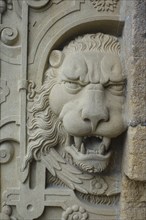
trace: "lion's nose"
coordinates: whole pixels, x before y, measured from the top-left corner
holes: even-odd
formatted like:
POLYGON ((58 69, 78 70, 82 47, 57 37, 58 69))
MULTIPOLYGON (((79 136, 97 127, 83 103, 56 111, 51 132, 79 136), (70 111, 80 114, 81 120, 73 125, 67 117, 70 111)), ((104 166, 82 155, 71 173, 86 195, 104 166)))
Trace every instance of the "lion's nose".
POLYGON ((86 97, 84 97, 83 107, 82 110, 81 114, 82 120, 84 120, 86 122, 90 122, 92 127, 92 131, 95 131, 99 123, 103 121, 108 121, 109 117, 108 110, 106 106, 105 107, 105 102, 104 91, 100 90, 90 90, 86 93, 86 97))
POLYGON ((95 131, 99 123, 100 122, 104 121, 108 121, 108 114, 101 112, 97 111, 99 112, 96 112, 96 115, 92 114, 91 113, 86 111, 82 111, 82 119, 86 122, 90 122, 92 127, 92 131, 95 131))

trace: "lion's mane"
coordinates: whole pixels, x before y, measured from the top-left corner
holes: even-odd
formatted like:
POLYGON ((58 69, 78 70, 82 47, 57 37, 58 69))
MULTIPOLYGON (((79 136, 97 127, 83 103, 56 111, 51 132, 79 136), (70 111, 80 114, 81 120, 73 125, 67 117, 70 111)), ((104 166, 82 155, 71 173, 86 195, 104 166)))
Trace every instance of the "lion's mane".
POLYGON ((73 40, 67 45, 64 47, 63 52, 67 55, 69 51, 69 53, 85 51, 94 51, 107 52, 117 54, 119 54, 120 50, 120 45, 117 38, 113 36, 108 35, 100 33, 95 33, 97 34, 88 34, 81 36, 78 37, 73 40))
POLYGON ((25 167, 33 158, 36 160, 40 160, 41 158, 41 153, 45 154, 49 153, 49 148, 54 147, 58 144, 63 144, 65 140, 65 133, 63 128, 62 123, 52 111, 49 104, 49 98, 50 92, 53 87, 56 83, 56 76, 53 70, 54 69, 49 69, 46 73, 46 78, 44 83, 40 89, 37 93, 32 106, 29 110, 29 112, 31 116, 31 118, 28 125, 28 136, 29 134, 28 143, 28 147, 27 154, 25 158, 25 167))

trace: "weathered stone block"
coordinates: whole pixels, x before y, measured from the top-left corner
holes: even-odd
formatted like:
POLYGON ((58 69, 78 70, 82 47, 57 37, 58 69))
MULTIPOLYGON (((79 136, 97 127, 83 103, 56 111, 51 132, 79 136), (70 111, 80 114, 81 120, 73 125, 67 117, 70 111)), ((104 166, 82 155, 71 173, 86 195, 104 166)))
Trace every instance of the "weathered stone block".
POLYGON ((135 181, 128 178, 129 177, 124 176, 123 179, 122 187, 121 204, 121 220, 145 220, 146 216, 146 182, 135 181))
POLYGON ((146 71, 145 73, 146 65, 146 58, 137 58, 131 57, 128 59, 127 66, 127 74, 128 72, 127 81, 127 106, 128 118, 127 120, 129 125, 134 126, 138 125, 139 124, 144 124, 146 121, 146 71))
POLYGON ((132 179, 142 181, 146 181, 146 127, 144 126, 140 126, 140 125, 136 127, 129 127, 127 141, 127 147, 125 151, 125 163, 124 168, 125 166, 125 172, 128 177, 132 179))

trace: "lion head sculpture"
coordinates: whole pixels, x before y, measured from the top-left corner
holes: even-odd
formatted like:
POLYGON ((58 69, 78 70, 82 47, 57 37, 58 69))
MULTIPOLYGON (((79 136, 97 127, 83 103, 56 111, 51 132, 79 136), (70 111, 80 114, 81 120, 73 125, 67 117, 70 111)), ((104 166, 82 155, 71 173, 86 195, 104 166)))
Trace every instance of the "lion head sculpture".
POLYGON ((88 34, 79 37, 72 41, 60 51, 56 50, 52 51, 49 58, 50 66, 46 72, 44 82, 37 95, 31 110, 33 116, 29 128, 29 139, 28 150, 25 160, 27 164, 31 159, 41 160, 41 155, 49 155, 49 151, 53 148, 61 155, 69 155, 72 159, 74 166, 83 172, 94 173, 102 172, 108 165, 111 154, 110 145, 111 139, 120 135, 126 128, 123 115, 124 93, 125 81, 122 73, 122 69, 119 57, 120 46, 116 37, 111 36, 100 33, 95 34, 88 34))

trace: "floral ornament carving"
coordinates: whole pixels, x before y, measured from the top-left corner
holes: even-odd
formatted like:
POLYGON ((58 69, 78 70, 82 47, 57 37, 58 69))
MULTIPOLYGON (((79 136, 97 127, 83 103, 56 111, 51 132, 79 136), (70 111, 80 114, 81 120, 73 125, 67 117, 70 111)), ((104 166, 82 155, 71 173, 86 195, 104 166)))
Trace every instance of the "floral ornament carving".
POLYGON ((4 80, 0 79, 0 104, 1 104, 6 101, 6 97, 9 95, 10 91, 7 85, 7 82, 4 80))
POLYGON ((79 205, 73 205, 72 207, 68 207, 62 214, 62 216, 61 220, 86 220, 88 219, 88 215, 87 211, 83 208, 78 206, 79 205))
POLYGON ((114 10, 117 6, 117 4, 119 0, 90 0, 92 3, 95 9, 96 7, 97 11, 109 11, 114 12, 114 10))
POLYGON ((98 191, 98 195, 100 195, 104 193, 107 189, 108 188, 107 184, 104 180, 104 179, 98 176, 99 177, 97 177, 92 180, 91 181, 90 183, 92 184, 90 186, 93 193, 97 193, 98 191))

